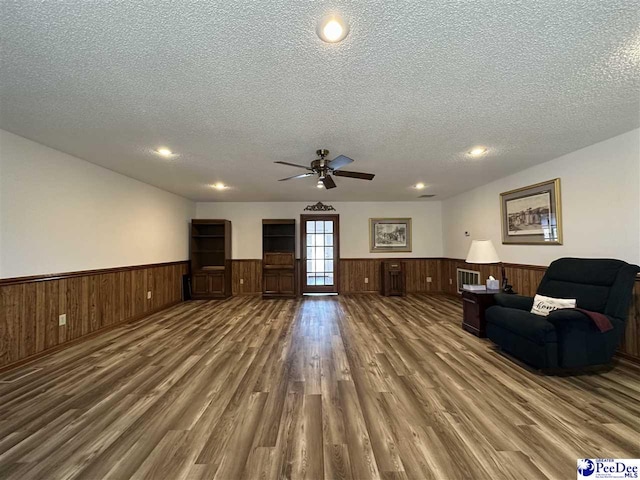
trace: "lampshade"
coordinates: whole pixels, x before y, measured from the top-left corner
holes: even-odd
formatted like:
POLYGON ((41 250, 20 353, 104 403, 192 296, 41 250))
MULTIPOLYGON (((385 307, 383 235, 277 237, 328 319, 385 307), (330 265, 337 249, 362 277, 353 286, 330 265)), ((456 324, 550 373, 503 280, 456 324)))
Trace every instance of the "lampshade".
POLYGON ((473 240, 467 255, 466 262, 476 264, 486 264, 499 263, 500 260, 493 244, 491 240, 473 240))

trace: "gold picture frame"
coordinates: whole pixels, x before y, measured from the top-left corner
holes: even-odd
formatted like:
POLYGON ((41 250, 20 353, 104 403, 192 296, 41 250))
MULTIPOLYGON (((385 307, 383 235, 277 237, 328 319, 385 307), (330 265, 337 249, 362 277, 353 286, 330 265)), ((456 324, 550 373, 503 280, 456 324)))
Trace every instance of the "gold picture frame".
POLYGON ((378 253, 412 252, 412 218, 369 218, 369 227, 370 253, 378 253))
POLYGON ((560 177, 547 181, 505 192, 500 194, 501 211, 502 244, 539 245, 562 245, 562 218, 560 177))

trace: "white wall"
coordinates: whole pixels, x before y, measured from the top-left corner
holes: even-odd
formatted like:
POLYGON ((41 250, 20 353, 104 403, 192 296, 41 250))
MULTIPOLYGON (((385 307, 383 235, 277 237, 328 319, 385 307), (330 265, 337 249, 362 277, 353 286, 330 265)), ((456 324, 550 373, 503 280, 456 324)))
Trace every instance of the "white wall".
MULTIPOLYGON (((336 213, 340 215, 340 258, 411 257, 442 257, 442 222, 440 202, 324 202, 336 208, 336 213), (369 217, 412 217, 412 236, 413 248, 411 253, 375 254, 369 252, 369 217)), ((307 202, 275 202, 269 203, 241 202, 198 203, 196 207, 196 218, 227 219, 232 221, 232 253, 234 259, 262 259, 262 218, 296 219, 299 223, 300 215, 314 213, 304 211, 305 206, 317 202, 307 202)), ((295 246, 299 257, 299 240, 295 246)))
POLYGON ((0 278, 34 275, 176 261, 188 259, 188 224, 195 211, 195 204, 188 200, 7 132, 0 130, 0 278))
POLYGON ((589 257, 612 257, 640 264, 640 130, 634 130, 536 166, 443 201, 442 209, 443 223, 444 253, 446 257, 465 258, 471 239, 491 239, 496 247, 502 262, 547 265, 556 258, 566 256, 589 257), (564 244, 560 246, 549 246, 501 245, 500 203, 499 193, 558 177, 561 179, 562 215, 564 244), (464 231, 470 231, 470 237, 465 237, 464 231))

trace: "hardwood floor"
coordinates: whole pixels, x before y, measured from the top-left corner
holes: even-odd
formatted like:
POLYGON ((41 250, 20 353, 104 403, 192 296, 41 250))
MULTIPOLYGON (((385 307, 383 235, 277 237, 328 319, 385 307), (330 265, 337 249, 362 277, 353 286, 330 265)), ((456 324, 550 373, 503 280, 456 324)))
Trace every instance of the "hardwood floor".
POLYGON ((461 308, 458 300, 442 296, 383 297, 376 295, 264 300, 256 296, 241 296, 221 301, 190 301, 110 332, 0 376, 0 478, 33 479, 83 478, 222 479, 247 478, 372 478, 401 479, 576 478, 576 458, 640 458, 640 370, 622 362, 605 374, 575 377, 546 377, 530 372, 496 352, 490 342, 474 337, 460 329, 461 308))

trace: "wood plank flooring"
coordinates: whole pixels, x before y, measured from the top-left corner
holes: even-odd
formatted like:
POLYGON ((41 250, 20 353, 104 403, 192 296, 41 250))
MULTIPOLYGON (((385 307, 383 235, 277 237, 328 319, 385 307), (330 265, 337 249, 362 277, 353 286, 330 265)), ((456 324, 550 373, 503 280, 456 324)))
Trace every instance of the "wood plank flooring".
POLYGON ((575 478, 577 457, 640 458, 640 370, 622 362, 605 374, 574 377, 546 377, 527 370, 496 352, 490 342, 473 337, 460 328, 461 306, 453 297, 418 295, 400 298, 363 295, 266 301, 256 296, 241 296, 222 301, 196 301, 184 303, 0 376, 0 479, 129 479, 266 479, 275 478, 342 479, 502 479, 575 478))

